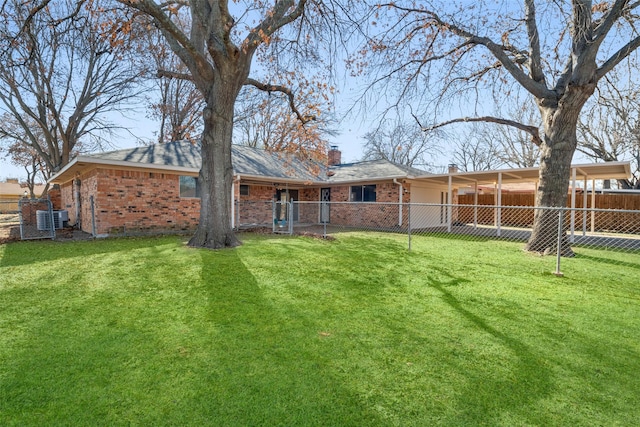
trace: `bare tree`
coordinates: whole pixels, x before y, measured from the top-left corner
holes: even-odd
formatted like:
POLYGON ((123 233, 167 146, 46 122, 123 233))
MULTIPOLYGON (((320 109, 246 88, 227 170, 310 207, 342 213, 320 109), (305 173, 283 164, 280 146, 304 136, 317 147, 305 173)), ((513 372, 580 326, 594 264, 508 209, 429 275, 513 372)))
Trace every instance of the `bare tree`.
POLYGON ((500 168, 504 163, 500 155, 500 148, 496 144, 495 139, 487 133, 488 127, 480 124, 474 124, 472 130, 465 132, 461 138, 456 138, 455 147, 452 158, 452 163, 457 165, 461 171, 469 171, 490 170, 500 168))
POLYGON ((578 150, 589 157, 597 161, 617 161, 630 160, 632 164, 632 179, 617 180, 622 189, 640 189, 640 90, 630 77, 626 82, 616 73, 606 80, 598 89, 595 100, 588 107, 580 118, 578 125, 578 133, 579 139, 578 150))
MULTIPOLYGON (((160 122, 157 134, 159 143, 183 140, 195 142, 200 139, 203 127, 202 112, 205 104, 201 93, 190 79, 179 78, 189 73, 188 69, 172 51, 165 38, 160 31, 154 28, 152 33, 148 39, 148 45, 146 50, 149 54, 149 70, 154 72, 153 76, 157 90, 154 94, 155 98, 149 98, 149 117, 160 122)), ((174 22, 186 32, 190 24, 188 14, 182 9, 176 9, 174 15, 174 22)))
MULTIPOLYGON (((232 174, 231 151, 235 104, 240 91, 245 84, 270 93, 282 93, 286 95, 291 109, 301 122, 309 122, 314 116, 298 109, 294 92, 290 88, 289 81, 265 80, 250 76, 254 58, 260 59, 265 68, 276 67, 281 71, 289 64, 280 53, 296 51, 295 59, 313 62, 316 44, 325 39, 324 24, 333 13, 323 1, 294 0, 229 2, 225 0, 198 0, 157 3, 152 0, 117 0, 151 18, 167 40, 170 47, 188 69, 188 75, 175 73, 174 77, 192 80, 202 95, 205 103, 203 114, 204 125, 201 148, 202 166, 199 177, 202 190, 200 218, 197 230, 189 242, 190 246, 216 248, 236 246, 239 242, 231 227, 231 195, 232 174), (191 25, 189 31, 184 31, 174 20, 176 9, 188 8, 191 25)), ((131 21, 122 24, 129 26, 131 21)), ((286 75, 283 71, 278 77, 286 75)))
MULTIPOLYGON (((495 141, 498 147, 498 156, 503 163, 508 166, 514 168, 527 168, 534 167, 538 164, 540 157, 539 147, 530 133, 512 126, 502 126, 489 123, 482 123, 483 130, 479 134, 487 136, 492 134, 495 141)), ((536 106, 530 100, 526 100, 518 104, 513 103, 505 106, 508 116, 512 117, 520 123, 536 123, 538 120, 538 112, 536 106)))
MULTIPOLYGON (((378 93, 380 83, 391 84, 405 100, 435 104, 441 113, 447 102, 460 101, 457 105, 463 116, 439 123, 422 117, 421 121, 427 130, 453 123, 483 121, 506 125, 528 132, 540 149, 539 185, 535 203, 542 207, 565 206, 568 188, 571 161, 577 146, 576 126, 580 112, 601 79, 628 57, 640 46, 640 38, 635 25, 640 1, 618 0, 594 4, 588 0, 554 1, 523 0, 522 5, 498 0, 474 2, 445 0, 418 3, 408 0, 380 4, 371 14, 370 21, 376 21, 376 31, 372 31, 366 48, 368 60, 352 62, 373 73, 370 93, 378 93), (526 93, 535 100, 540 116, 536 123, 522 123, 512 119, 478 114, 492 95, 497 103, 520 93, 526 93)), ((552 210, 536 210, 532 234, 526 246, 527 250, 543 253, 551 247, 557 223, 552 210)), ((568 256, 574 254, 565 238, 562 252, 568 256)))
MULTIPOLYGON (((25 129, 12 115, 5 113, 0 116, 0 121, 3 125, 0 129, 0 139, 5 142, 0 148, 0 152, 16 166, 22 167, 27 175, 26 184, 29 189, 30 197, 35 197, 34 189, 37 182, 42 181, 46 182, 50 175, 45 163, 38 151, 29 144, 23 142, 28 139, 25 129)), ((42 134, 38 127, 28 116, 23 119, 28 126, 35 142, 42 148, 44 141, 42 134)), ((44 190, 45 194, 48 189, 48 183, 44 190)))
POLYGON ((436 136, 435 133, 425 133, 415 122, 409 123, 403 122, 399 120, 395 121, 384 120, 376 130, 364 134, 365 143, 363 160, 385 159, 392 162, 412 167, 423 167, 430 164, 429 159, 430 155, 434 153, 436 136))
MULTIPOLYGON (((473 122, 471 126, 471 130, 464 133, 463 137, 456 139, 453 162, 459 165, 466 170, 485 170, 494 169, 505 166, 515 168, 527 168, 537 166, 539 158, 539 149, 532 139, 530 134, 511 126, 501 126, 497 124, 484 122, 473 122)), ((509 116, 514 117, 519 123, 534 123, 537 112, 534 105, 528 102, 517 104, 507 104, 498 109, 507 111, 509 116)))
MULTIPOLYGON (((297 99, 297 104, 303 106, 304 111, 315 113, 314 120, 305 123, 301 122, 291 110, 287 97, 280 94, 269 94, 252 87, 245 87, 241 92, 237 101, 234 125, 234 142, 238 144, 261 148, 275 152, 289 153, 304 159, 312 159, 322 163, 326 160, 328 143, 328 138, 336 134, 332 117, 326 112, 332 109, 326 93, 314 87, 311 91, 309 86, 298 86, 294 88, 297 99)), ((304 82, 308 85, 312 82, 304 82)))
POLYGON ((4 21, 0 25, 0 34, 6 47, 0 53, 0 111, 13 119, 0 124, 0 135, 12 144, 19 140, 26 148, 20 152, 32 152, 45 164, 46 176, 67 164, 74 152, 94 150, 108 142, 104 137, 117 127, 108 120, 107 113, 123 109, 123 104, 135 97, 135 84, 140 74, 131 59, 128 44, 129 34, 112 35, 104 29, 109 22, 107 18, 96 12, 104 10, 100 1, 85 4, 72 1, 60 1, 33 8, 30 4, 14 0, 9 0, 3 4, 4 21))

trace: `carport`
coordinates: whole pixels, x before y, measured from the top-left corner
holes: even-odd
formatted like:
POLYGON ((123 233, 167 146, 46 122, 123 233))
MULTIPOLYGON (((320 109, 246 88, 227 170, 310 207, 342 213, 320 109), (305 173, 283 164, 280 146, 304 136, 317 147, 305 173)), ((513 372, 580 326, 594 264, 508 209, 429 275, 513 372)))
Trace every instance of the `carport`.
MULTIPOLYGON (((501 229, 502 190, 504 184, 515 183, 534 183, 538 188, 539 171, 538 167, 528 168, 466 172, 452 172, 444 174, 418 176, 411 180, 412 195, 411 202, 416 203, 440 204, 446 207, 446 216, 434 211, 431 215, 439 215, 440 220, 444 219, 446 223, 432 219, 432 224, 446 225, 449 232, 452 226, 453 194, 454 190, 464 186, 474 186, 474 227, 477 227, 478 191, 478 185, 493 185, 495 189, 494 195, 496 212, 495 221, 496 233, 500 237, 501 229), (414 187, 417 191, 414 198, 414 187)), ((603 163, 571 165, 570 191, 571 203, 570 233, 572 237, 575 230, 576 187, 578 182, 582 182, 585 190, 590 180, 592 189, 596 189, 596 180, 619 179, 625 179, 631 176, 630 162, 607 162, 603 163)), ((587 232, 587 224, 586 215, 583 215, 582 231, 587 232)), ((583 206, 587 205, 588 191, 583 191, 583 206)), ((591 204, 595 206, 595 191, 591 191, 591 204)), ((415 228, 421 228, 420 224, 415 228)), ((592 228, 594 222, 592 217, 592 228)))

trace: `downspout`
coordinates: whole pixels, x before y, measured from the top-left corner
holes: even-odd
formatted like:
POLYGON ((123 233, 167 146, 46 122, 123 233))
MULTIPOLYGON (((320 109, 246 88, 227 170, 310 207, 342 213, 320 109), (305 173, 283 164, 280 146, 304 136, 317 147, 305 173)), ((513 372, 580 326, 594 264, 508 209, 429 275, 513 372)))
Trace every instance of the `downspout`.
POLYGON ((236 174, 234 179, 232 180, 231 197, 232 202, 231 205, 231 227, 233 230, 236 226, 236 220, 235 216, 236 212, 235 207, 235 187, 236 183, 239 183, 241 178, 239 174, 236 174))
POLYGON ((78 229, 82 230, 81 217, 80 194, 80 188, 81 182, 79 178, 75 178, 73 183, 73 187, 75 194, 75 213, 76 225, 78 229))
POLYGON ((398 200, 399 206, 399 212, 398 225, 402 227, 403 221, 403 199, 402 199, 404 188, 403 190, 403 186, 401 182, 398 182, 396 178, 393 178, 393 183, 399 186, 399 202, 398 200))

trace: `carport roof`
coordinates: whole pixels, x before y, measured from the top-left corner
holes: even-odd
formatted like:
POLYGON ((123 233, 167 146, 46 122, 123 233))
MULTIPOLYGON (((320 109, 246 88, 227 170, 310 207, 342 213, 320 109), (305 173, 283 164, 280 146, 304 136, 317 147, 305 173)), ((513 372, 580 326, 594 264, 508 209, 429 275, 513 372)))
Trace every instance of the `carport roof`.
MULTIPOLYGON (((476 183, 479 184, 493 184, 501 180, 502 183, 527 182, 534 182, 538 180, 539 176, 539 167, 532 168, 510 169, 485 171, 461 172, 432 175, 426 175, 416 176, 414 180, 428 183, 432 183, 444 185, 448 185, 450 176, 453 186, 467 185, 476 183)), ((604 162, 606 163, 582 164, 572 165, 572 174, 575 169, 575 174, 576 180, 607 179, 625 179, 631 177, 630 162, 604 162)))

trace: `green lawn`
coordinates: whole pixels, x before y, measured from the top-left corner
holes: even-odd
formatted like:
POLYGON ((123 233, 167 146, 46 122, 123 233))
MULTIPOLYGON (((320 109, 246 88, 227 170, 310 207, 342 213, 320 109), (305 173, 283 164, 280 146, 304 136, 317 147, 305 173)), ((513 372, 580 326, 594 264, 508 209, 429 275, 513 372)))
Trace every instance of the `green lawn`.
POLYGON ((242 236, 243 247, 217 252, 187 248, 180 238, 117 239, 88 242, 21 242, 0 246, 0 425, 143 425, 288 426, 313 425, 402 426, 453 425, 628 426, 640 423, 640 255, 579 249, 577 258, 562 260, 563 278, 554 277, 555 257, 536 257, 521 251, 522 244, 478 240, 414 237, 411 252, 406 251, 406 236, 348 233, 331 242, 302 237, 242 236))

